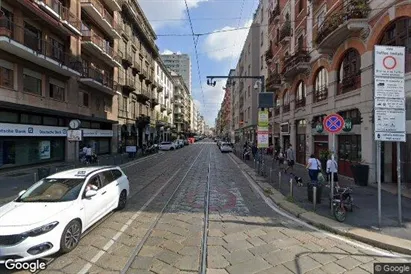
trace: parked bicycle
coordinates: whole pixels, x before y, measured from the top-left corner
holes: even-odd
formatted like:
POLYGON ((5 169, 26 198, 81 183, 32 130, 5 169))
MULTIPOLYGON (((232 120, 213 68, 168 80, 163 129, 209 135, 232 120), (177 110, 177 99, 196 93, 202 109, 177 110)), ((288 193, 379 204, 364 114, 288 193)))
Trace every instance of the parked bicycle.
POLYGON ((335 187, 333 201, 334 216, 338 222, 344 222, 346 218, 347 211, 352 212, 353 212, 353 204, 352 189, 347 187, 348 188, 341 188, 335 187))

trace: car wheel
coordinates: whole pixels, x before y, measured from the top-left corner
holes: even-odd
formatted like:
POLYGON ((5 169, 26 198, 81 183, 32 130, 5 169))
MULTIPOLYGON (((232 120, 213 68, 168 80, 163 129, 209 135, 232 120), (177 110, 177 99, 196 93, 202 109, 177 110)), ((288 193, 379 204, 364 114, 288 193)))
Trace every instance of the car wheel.
POLYGON ((81 228, 82 228, 81 224, 79 220, 72 220, 65 228, 62 234, 60 244, 60 252, 64 254, 70 252, 77 247, 81 237, 81 228))
POLYGON ((119 198, 118 205, 117 209, 120 210, 124 209, 126 207, 127 201, 127 194, 126 190, 124 190, 120 193, 119 198))

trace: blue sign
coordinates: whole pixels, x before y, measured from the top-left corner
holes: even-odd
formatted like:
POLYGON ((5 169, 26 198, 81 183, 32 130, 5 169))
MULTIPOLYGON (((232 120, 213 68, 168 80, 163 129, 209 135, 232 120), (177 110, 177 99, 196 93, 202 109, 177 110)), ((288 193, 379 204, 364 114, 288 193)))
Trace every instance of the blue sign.
POLYGON ((337 133, 341 131, 344 127, 344 121, 343 117, 337 114, 331 114, 326 117, 325 118, 323 122, 324 126, 324 129, 330 133, 337 133))

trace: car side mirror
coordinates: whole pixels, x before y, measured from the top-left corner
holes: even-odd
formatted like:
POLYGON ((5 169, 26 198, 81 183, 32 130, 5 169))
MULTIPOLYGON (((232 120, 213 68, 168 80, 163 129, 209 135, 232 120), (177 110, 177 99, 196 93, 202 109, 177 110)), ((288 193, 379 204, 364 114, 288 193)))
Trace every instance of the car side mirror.
POLYGON ((22 196, 26 191, 27 190, 23 190, 18 193, 18 197, 22 196))
POLYGON ((88 198, 90 198, 96 195, 97 195, 97 191, 95 190, 89 190, 85 193, 85 197, 88 198))

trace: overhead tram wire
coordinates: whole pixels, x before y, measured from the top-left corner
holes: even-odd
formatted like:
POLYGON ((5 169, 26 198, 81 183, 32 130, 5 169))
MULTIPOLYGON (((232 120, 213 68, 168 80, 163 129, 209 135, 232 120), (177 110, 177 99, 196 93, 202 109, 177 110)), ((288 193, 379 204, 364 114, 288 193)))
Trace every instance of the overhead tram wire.
POLYGON ((189 21, 192 34, 195 52, 196 59, 197 69, 200 85, 203 100, 203 104, 205 101, 203 87, 202 82, 201 73, 200 69, 198 52, 197 47, 199 37, 200 36, 196 35, 195 35, 192 22, 188 5, 187 0, 184 0, 187 14, 189 21), (197 41, 195 40, 196 36, 197 36, 197 41))

